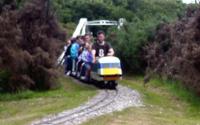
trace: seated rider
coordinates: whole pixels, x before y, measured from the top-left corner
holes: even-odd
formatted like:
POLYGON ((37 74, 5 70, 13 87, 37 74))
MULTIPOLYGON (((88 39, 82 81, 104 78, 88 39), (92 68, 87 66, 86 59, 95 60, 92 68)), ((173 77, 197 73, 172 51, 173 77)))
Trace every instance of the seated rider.
POLYGON ((77 63, 78 71, 77 71, 79 75, 79 71, 80 72, 80 76, 82 77, 79 77, 83 80, 87 80, 89 79, 89 75, 93 59, 92 53, 91 50, 91 45, 87 42, 86 41, 84 49, 80 56, 79 55, 79 60, 80 60, 78 64, 77 63))
POLYGON ((78 60, 76 64, 76 70, 77 74, 76 74, 78 78, 80 75, 80 69, 83 62, 84 61, 80 58, 83 56, 80 56, 83 51, 85 48, 85 44, 87 43, 91 44, 91 40, 90 42, 91 38, 91 35, 89 33, 85 34, 83 37, 82 35, 83 43, 80 48, 79 51, 79 55, 78 60))
POLYGON ((99 31, 97 34, 97 40, 92 46, 92 47, 93 63, 95 63, 97 58, 103 57, 106 56, 113 56, 114 54, 114 50, 110 44, 105 41, 105 33, 103 31, 99 31))
POLYGON ((86 41, 87 42, 91 44, 91 34, 88 33, 83 36, 81 38, 82 41, 80 45, 79 54, 80 55, 84 49, 86 41))

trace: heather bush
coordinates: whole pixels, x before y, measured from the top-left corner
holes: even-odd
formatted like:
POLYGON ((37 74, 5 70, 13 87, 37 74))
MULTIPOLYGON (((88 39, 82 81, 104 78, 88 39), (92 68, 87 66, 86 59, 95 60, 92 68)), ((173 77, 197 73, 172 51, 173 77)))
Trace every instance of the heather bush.
POLYGON ((35 90, 44 90, 54 88, 58 86, 56 81, 57 75, 57 71, 55 65, 57 57, 61 50, 61 46, 64 40, 66 35, 59 26, 57 21, 52 12, 48 3, 48 0, 33 0, 26 2, 24 6, 17 10, 17 5, 15 0, 11 0, 10 2, 4 2, 1 7, 0 20, 0 48, 0 89, 3 91, 9 91, 14 92, 22 90, 30 89, 35 90))
POLYGON ((177 79, 181 81, 186 87, 194 91, 199 94, 200 94, 200 42, 200 9, 188 8, 188 10, 186 14, 183 18, 179 20, 174 23, 162 24, 157 27, 156 35, 155 35, 154 39, 146 48, 147 55, 146 58, 148 62, 148 67, 162 76, 166 76, 171 79, 177 79))

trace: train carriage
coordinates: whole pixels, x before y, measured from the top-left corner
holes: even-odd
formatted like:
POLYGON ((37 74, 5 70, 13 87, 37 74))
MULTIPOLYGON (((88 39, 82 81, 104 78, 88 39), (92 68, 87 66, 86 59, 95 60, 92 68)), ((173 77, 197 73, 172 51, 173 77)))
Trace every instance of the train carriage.
POLYGON ((103 82, 109 86, 112 87, 112 88, 117 86, 117 81, 121 79, 122 77, 122 72, 120 59, 116 57, 110 56, 106 57, 102 57, 97 60, 95 64, 93 64, 92 69, 90 74, 90 78, 93 80, 97 81, 102 84, 102 82, 103 82))

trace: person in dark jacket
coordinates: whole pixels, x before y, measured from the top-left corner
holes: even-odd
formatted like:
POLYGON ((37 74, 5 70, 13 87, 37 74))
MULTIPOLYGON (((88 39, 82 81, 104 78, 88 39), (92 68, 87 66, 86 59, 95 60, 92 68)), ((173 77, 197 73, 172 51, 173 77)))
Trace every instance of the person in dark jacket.
POLYGON ((65 48, 65 53, 64 58, 65 62, 64 60, 64 66, 65 72, 64 70, 65 75, 69 74, 70 69, 71 71, 71 67, 70 63, 71 65, 70 58, 70 51, 72 43, 72 40, 70 39, 68 39, 64 48, 65 48))

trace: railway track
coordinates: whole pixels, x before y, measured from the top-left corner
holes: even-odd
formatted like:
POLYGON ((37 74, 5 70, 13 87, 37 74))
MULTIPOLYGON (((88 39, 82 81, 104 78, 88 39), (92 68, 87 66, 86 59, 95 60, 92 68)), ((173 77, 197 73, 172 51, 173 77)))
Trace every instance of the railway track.
POLYGON ((31 124, 33 125, 58 125, 62 124, 66 125, 70 124, 69 125, 73 124, 73 121, 82 117, 84 117, 91 114, 95 113, 109 105, 114 102, 114 101, 118 94, 118 91, 116 90, 105 90, 100 94, 102 95, 93 99, 94 100, 93 103, 87 104, 83 106, 80 108, 75 109, 71 111, 63 112, 54 116, 50 116, 46 118, 45 118, 40 121, 36 123, 31 124))
POLYGON ((138 93, 126 87, 120 86, 115 90, 99 90, 99 94, 90 100, 86 103, 74 109, 70 110, 64 111, 55 115, 52 115, 35 122, 34 122, 30 125, 77 125, 82 123, 88 120, 89 119, 93 118, 106 114, 116 111, 120 111, 128 107, 135 106, 142 106, 142 102, 141 104, 139 93, 138 93))

